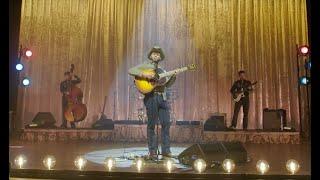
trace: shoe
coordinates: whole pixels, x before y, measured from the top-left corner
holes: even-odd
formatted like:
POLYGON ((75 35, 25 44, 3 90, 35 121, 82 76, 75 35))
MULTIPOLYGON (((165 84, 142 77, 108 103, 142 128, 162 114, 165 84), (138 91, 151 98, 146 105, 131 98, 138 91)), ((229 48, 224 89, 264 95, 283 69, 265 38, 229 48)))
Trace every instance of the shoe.
POLYGON ((229 129, 232 130, 236 130, 236 127, 232 126, 230 126, 229 129))
POLYGON ((163 153, 162 156, 167 158, 171 158, 172 156, 172 154, 170 153, 163 153))
POLYGON ((59 127, 65 129, 68 127, 64 124, 63 124, 59 127))
POLYGON ((154 152, 149 152, 148 159, 151 160, 157 160, 157 154, 154 152))
POLYGON ((71 128, 74 129, 76 128, 75 124, 71 124, 71 128))

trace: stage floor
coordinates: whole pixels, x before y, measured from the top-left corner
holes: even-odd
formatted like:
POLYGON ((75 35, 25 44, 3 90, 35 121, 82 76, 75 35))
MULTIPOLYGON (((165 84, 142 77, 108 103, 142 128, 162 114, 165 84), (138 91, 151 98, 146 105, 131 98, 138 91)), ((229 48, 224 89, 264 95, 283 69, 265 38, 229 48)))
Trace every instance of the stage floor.
MULTIPOLYGON (((131 161, 119 157, 123 156, 142 155, 147 155, 147 145, 144 143, 114 143, 108 142, 104 143, 98 142, 28 142, 17 140, 10 140, 10 162, 13 163, 15 157, 19 154, 24 154, 28 159, 26 167, 28 169, 44 169, 42 162, 43 158, 47 155, 53 155, 56 157, 57 163, 54 169, 59 170, 75 170, 74 161, 75 157, 81 155, 85 156, 88 161, 85 171, 106 171, 102 163, 105 157, 110 156, 118 158, 117 167, 113 170, 116 172, 136 172, 135 168, 131 167, 131 161)), ((237 165, 234 173, 239 174, 257 174, 255 165, 258 160, 263 159, 269 162, 270 166, 270 170, 267 174, 288 174, 285 167, 285 164, 288 159, 296 159, 300 164, 301 168, 298 174, 305 175, 311 175, 311 146, 309 142, 303 142, 299 144, 265 144, 243 143, 247 151, 251 162, 237 165)), ((167 171, 162 164, 153 163, 146 166, 141 172, 157 173, 158 172, 163 173, 167 171)), ((174 143, 172 146, 172 151, 174 155, 177 155, 192 144, 190 143, 185 144, 179 143, 180 144, 174 143)), ((177 168, 172 173, 196 173, 189 167, 183 166, 176 161, 177 168)), ((223 173, 222 168, 214 168, 212 169, 207 169, 204 173, 223 173)))

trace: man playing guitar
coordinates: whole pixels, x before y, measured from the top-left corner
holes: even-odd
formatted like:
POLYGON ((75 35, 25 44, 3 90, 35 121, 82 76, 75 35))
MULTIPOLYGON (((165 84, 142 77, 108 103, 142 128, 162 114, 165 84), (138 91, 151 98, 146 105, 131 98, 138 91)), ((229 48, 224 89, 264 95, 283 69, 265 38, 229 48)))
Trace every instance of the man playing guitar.
MULTIPOLYGON (((169 106, 166 100, 166 88, 170 87, 174 83, 176 79, 176 75, 174 74, 168 78, 166 82, 162 85, 157 87, 153 90, 145 95, 144 99, 144 103, 146 107, 148 120, 147 125, 147 134, 149 154, 149 159, 153 160, 157 159, 158 149, 157 138, 155 134, 155 126, 159 119, 161 125, 162 155, 164 157, 171 157, 170 144, 170 138, 169 134, 170 128, 170 123, 169 106)), ((152 48, 147 57, 148 57, 149 61, 129 69, 129 74, 133 76, 138 77, 150 79, 155 79, 157 74, 150 74, 144 73, 144 69, 154 69, 158 75, 159 74, 165 72, 165 70, 159 67, 158 63, 164 59, 164 54, 161 48, 157 46, 152 48)))
POLYGON ((242 70, 238 72, 239 78, 240 79, 235 82, 234 82, 231 88, 230 92, 232 93, 235 102, 234 112, 232 120, 232 124, 230 127, 231 129, 235 129, 237 124, 238 113, 239 113, 241 106, 243 106, 243 114, 244 112, 243 121, 243 130, 245 130, 247 129, 248 121, 249 101, 249 92, 253 90, 252 86, 253 84, 249 81, 245 79, 245 71, 242 70))

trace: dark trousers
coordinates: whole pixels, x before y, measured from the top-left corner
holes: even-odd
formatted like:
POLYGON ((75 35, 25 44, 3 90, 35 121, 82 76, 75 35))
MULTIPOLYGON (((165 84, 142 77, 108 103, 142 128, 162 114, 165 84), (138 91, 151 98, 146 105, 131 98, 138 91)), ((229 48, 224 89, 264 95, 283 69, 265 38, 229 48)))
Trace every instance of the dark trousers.
MULTIPOLYGON (((68 103, 67 99, 63 96, 62 97, 62 125, 60 126, 65 127, 67 127, 67 121, 64 115, 64 109, 67 107, 68 103)), ((76 127, 74 122, 70 122, 71 127, 74 128, 76 127)))
POLYGON ((156 94, 150 94, 152 95, 147 95, 144 99, 144 103, 146 107, 148 120, 147 125, 147 131, 148 147, 150 154, 155 154, 158 146, 158 142, 157 138, 158 138, 155 133, 155 126, 160 120, 161 128, 161 150, 162 154, 169 153, 170 153, 170 138, 169 134, 170 126, 170 120, 169 107, 167 103, 167 101, 163 100, 163 99, 162 95, 156 94))
POLYGON ((232 126, 235 127, 236 127, 237 123, 238 116, 241 106, 243 106, 243 112, 244 116, 243 117, 243 129, 247 129, 248 121, 249 102, 249 98, 247 97, 245 97, 240 100, 240 101, 235 103, 234 112, 232 122, 232 126))

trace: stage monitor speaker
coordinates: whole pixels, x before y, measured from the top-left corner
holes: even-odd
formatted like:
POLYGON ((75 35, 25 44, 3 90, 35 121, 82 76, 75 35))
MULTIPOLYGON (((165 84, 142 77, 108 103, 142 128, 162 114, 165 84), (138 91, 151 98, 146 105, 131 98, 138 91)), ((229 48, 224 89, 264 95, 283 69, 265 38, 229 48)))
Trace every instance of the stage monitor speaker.
POLYGON ((247 162, 248 159, 246 150, 240 142, 213 142, 215 143, 205 144, 195 144, 191 146, 179 154, 178 158, 179 162, 185 165, 193 166, 194 161, 199 158, 200 158, 206 161, 208 167, 209 166, 213 164, 221 164, 224 160, 228 158, 233 160, 236 163, 243 163, 247 162))
POLYGON ((223 115, 212 115, 208 120, 207 119, 205 123, 204 124, 204 131, 222 131, 226 130, 225 121, 225 116, 223 115))
POLYGON ((32 124, 27 125, 26 128, 55 128, 56 126, 55 127, 56 119, 55 121, 54 117, 51 112, 38 112, 37 114, 32 121, 32 124))
POLYGON ((114 121, 110 119, 102 118, 104 119, 100 119, 93 124, 92 127, 93 129, 104 130, 113 130, 114 128, 114 121))
POLYGON ((267 109, 267 108, 263 110, 263 130, 268 131, 282 131, 285 129, 283 129, 286 125, 286 111, 283 109, 267 109))

